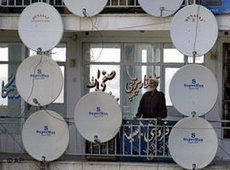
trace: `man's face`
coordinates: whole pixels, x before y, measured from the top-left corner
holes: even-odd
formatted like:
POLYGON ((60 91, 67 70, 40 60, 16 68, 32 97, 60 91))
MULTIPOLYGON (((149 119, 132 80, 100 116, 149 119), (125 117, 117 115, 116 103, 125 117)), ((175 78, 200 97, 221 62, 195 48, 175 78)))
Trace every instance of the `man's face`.
POLYGON ((157 85, 157 83, 152 79, 151 78, 149 84, 150 82, 150 88, 152 89, 156 89, 157 85))

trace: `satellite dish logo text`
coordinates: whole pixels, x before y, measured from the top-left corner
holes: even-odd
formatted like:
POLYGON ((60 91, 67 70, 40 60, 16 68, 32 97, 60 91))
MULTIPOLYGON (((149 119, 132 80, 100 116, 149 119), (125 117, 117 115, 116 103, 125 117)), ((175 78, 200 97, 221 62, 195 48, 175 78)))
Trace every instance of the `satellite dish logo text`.
POLYGON ((42 71, 42 69, 37 69, 37 73, 35 74, 30 74, 30 77, 37 79, 44 79, 49 78, 49 75, 48 74, 44 74, 42 71))
POLYGON ((50 22, 50 21, 49 17, 44 14, 37 14, 32 17, 32 22, 44 22, 42 23, 46 22, 50 22))
POLYGON ((190 134, 192 135, 189 137, 184 137, 183 140, 184 141, 188 143, 189 144, 196 144, 200 143, 204 141, 205 140, 196 136, 198 135, 194 132, 190 134))
POLYGON ((42 136, 51 136, 55 134, 56 134, 56 132, 49 129, 48 125, 45 125, 43 129, 44 130, 36 130, 36 133, 41 135, 42 136))
POLYGON ((197 90, 203 88, 204 88, 204 84, 197 83, 197 80, 196 79, 192 79, 191 82, 192 83, 186 83, 185 82, 184 87, 189 89, 190 90, 197 90))
POLYGON ((106 112, 101 111, 101 109, 102 108, 98 107, 96 108, 96 112, 89 112, 89 115, 94 117, 95 118, 101 117, 108 116, 108 113, 106 112))

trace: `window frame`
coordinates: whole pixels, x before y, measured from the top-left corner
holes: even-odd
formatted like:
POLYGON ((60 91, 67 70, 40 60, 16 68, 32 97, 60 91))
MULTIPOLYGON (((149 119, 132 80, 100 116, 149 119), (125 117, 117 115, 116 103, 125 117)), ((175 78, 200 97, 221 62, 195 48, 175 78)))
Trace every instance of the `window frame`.
MULTIPOLYGON (((148 42, 150 41, 142 42, 114 42, 103 42, 87 41, 83 41, 81 42, 82 46, 82 64, 83 70, 82 68, 83 73, 82 75, 85 75, 84 71, 85 65, 91 65, 89 64, 98 65, 120 65, 120 71, 121 75, 120 80, 120 102, 122 113, 124 112, 123 105, 124 103, 122 98, 121 97, 121 93, 124 92, 124 87, 123 87, 125 83, 124 76, 123 78, 122 74, 125 70, 126 65, 139 66, 159 66, 160 68, 160 74, 159 76, 161 77, 160 90, 161 91, 165 93, 165 72, 167 68, 180 68, 185 65, 195 63, 204 65, 205 63, 205 57, 203 63, 196 63, 195 60, 196 57, 192 57, 193 61, 188 63, 188 56, 184 55, 184 62, 182 63, 164 63, 164 47, 168 45, 170 45, 175 49, 177 49, 173 46, 172 42, 148 42), (121 52, 120 57, 120 62, 85 62, 84 55, 84 45, 87 44, 102 44, 100 43, 109 44, 120 44, 121 49, 120 52, 121 52), (160 61, 158 62, 152 63, 154 62, 148 63, 149 62, 142 63, 144 62, 125 63, 125 44, 148 44, 152 45, 156 44, 160 44, 160 50, 161 48, 160 57, 160 61)), ((184 116, 178 112, 175 108, 176 107, 169 105, 171 106, 167 106, 168 110, 168 117, 178 117, 178 120, 179 119, 184 116)), ((82 95, 87 93, 85 86, 85 84, 83 84, 84 88, 83 87, 83 91, 82 95)), ((86 82, 83 76, 82 78, 83 82, 86 82)))

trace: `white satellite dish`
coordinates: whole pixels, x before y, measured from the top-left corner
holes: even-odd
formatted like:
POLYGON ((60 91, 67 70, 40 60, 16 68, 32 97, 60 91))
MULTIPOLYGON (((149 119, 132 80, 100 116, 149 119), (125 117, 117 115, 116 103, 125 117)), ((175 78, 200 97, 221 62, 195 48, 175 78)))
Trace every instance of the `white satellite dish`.
POLYGON ((62 37, 64 28, 63 27, 62 19, 60 15, 56 9, 52 6, 46 3, 37 2, 30 5, 25 8, 21 14, 19 20, 18 29, 19 35, 24 44, 29 48, 35 51, 47 51, 51 49, 57 45, 60 41, 62 37))
POLYGON ((33 114, 28 118, 24 124, 22 131, 22 138, 23 144, 26 150, 29 154, 31 156, 35 159, 41 161, 48 161, 46 162, 52 161, 59 158, 65 151, 67 148, 69 141, 69 133, 68 126, 63 118, 57 113, 53 111, 47 110, 42 110, 33 114))
POLYGON ((104 9, 106 5, 108 0, 75 0, 64 0, 64 2, 66 6, 73 14, 83 17, 89 17, 94 16, 98 14, 104 9))
POLYGON ((218 146, 218 141, 216 133, 212 126, 205 119, 197 117, 189 117, 179 121, 173 128, 169 136, 169 147, 170 153, 173 159, 177 164, 186 169, 201 169, 208 165, 214 158, 216 154, 218 146))
POLYGON ((35 106, 42 106, 47 105, 53 102, 59 95, 62 89, 63 85, 63 76, 61 70, 55 61, 53 61, 50 57, 43 55, 36 55, 29 57, 22 62, 19 66, 16 73, 16 86, 19 93, 24 100, 28 103, 35 106))
POLYGON ((88 94, 82 97, 76 106, 74 118, 76 127, 82 136, 87 140, 93 142, 98 142, 102 143, 108 141, 114 137, 116 135, 120 128, 122 121, 122 114, 120 110, 120 108, 116 100, 111 95, 104 93, 100 91, 96 91, 88 94))
POLYGON ((195 64, 189 64, 191 65, 186 65, 181 68, 176 72, 171 81, 170 84, 169 90, 170 98, 175 108, 181 113, 187 116, 189 116, 195 112, 197 116, 201 116, 205 114, 211 110, 215 104, 217 99, 218 93, 218 88, 217 81, 215 77, 209 69, 201 65, 195 64))
POLYGON ((214 15, 211 12, 211 11, 204 7, 200 5, 197 5, 193 4, 195 5, 190 5, 183 8, 176 13, 172 20, 171 25, 170 33, 173 43, 178 50, 184 54, 190 56, 201 56, 208 52, 213 46, 215 43, 217 39, 218 35, 218 27, 217 22, 214 15))
POLYGON ((180 7, 182 4, 184 0, 151 0, 138 0, 139 3, 143 10, 147 13, 153 16, 160 17, 166 17, 171 15, 177 11, 180 7))

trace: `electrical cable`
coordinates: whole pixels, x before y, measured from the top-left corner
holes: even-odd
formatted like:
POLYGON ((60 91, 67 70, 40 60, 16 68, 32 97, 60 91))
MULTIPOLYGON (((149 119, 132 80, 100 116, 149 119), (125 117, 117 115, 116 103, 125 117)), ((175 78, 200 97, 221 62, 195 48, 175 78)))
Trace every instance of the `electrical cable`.
MULTIPOLYGON (((32 95, 34 89, 35 83, 34 85, 35 77, 34 75, 32 81, 32 86, 30 92, 30 93, 26 101, 28 104, 28 102, 30 99, 32 95)), ((38 67, 42 62, 43 56, 42 54, 40 60, 38 63, 37 63, 34 69, 34 74, 35 74, 38 67)), ((34 100, 34 99, 33 98, 33 100, 34 100)), ((36 100, 37 100, 37 99, 36 98, 36 100)), ((35 102, 35 104, 36 104, 36 103, 35 102)))

